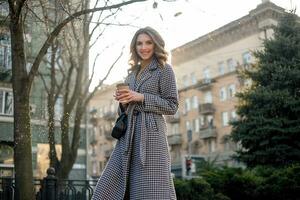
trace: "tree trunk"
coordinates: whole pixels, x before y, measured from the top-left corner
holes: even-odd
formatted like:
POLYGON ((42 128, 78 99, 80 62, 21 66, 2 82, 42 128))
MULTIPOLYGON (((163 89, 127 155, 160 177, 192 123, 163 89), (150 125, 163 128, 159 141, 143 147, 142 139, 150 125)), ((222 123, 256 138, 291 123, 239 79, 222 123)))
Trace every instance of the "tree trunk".
POLYGON ((60 168, 56 169, 58 170, 56 174, 58 179, 67 179, 69 174, 66 174, 66 170, 64 169, 68 168, 71 154, 70 155, 70 150, 69 131, 69 122, 70 118, 69 111, 64 110, 63 116, 61 120, 61 138, 62 152, 60 164, 60 168))
POLYGON ((57 171, 58 165, 57 167, 58 163, 57 155, 55 147, 55 125, 54 114, 55 116, 54 110, 55 102, 54 97, 54 93, 52 96, 51 93, 48 96, 48 105, 47 103, 48 109, 48 139, 50 150, 49 152, 50 166, 51 167, 55 168, 57 171))
POLYGON ((48 138, 49 146, 50 152, 49 150, 50 167, 52 167, 56 169, 56 171, 59 167, 59 162, 57 157, 57 153, 55 147, 56 142, 55 141, 55 108, 54 110, 56 99, 57 101, 56 94, 56 88, 55 81, 56 81, 55 77, 56 73, 55 70, 56 60, 57 46, 57 42, 56 40, 56 45, 52 45, 51 65, 50 88, 48 92, 48 100, 47 105, 49 118, 48 119, 48 138))
POLYGON ((84 108, 81 106, 78 107, 76 111, 75 121, 73 132, 73 136, 71 148, 69 151, 69 156, 61 160, 61 167, 58 172, 57 175, 58 179, 67 179, 69 174, 72 169, 73 166, 76 161, 78 148, 79 148, 80 134, 81 127, 80 126, 84 112, 84 108))
POLYGON ((23 24, 21 18, 17 18, 12 15, 10 25, 11 38, 12 58, 12 63, 13 67, 12 74, 13 91, 14 99, 14 143, 15 141, 14 150, 14 159, 16 188, 15 199, 18 200, 30 200, 34 199, 33 179, 32 158, 31 137, 31 133, 29 100, 30 86, 28 83, 25 58, 24 51, 23 28, 23 24))

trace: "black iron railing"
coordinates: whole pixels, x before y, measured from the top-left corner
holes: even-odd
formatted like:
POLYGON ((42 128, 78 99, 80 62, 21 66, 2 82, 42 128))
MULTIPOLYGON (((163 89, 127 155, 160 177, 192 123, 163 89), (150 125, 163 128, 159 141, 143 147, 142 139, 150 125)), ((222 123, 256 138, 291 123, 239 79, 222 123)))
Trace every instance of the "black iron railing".
MULTIPOLYGON (((49 168, 47 171, 48 176, 43 179, 34 179, 34 183, 36 194, 36 200, 90 200, 93 194, 93 189, 96 184, 96 180, 58 180, 55 176, 55 171, 53 168, 49 168)), ((15 193, 15 182, 14 178, 0 178, 0 200, 13 200, 15 193)))

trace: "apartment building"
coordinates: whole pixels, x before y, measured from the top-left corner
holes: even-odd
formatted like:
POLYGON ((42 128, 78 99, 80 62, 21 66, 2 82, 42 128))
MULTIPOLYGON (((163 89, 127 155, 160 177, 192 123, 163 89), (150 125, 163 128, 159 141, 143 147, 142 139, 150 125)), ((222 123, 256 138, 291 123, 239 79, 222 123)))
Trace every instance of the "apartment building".
POLYGON ((184 157, 189 154, 212 160, 216 158, 218 163, 230 165, 238 165, 231 157, 239 146, 231 142, 228 137, 231 131, 230 121, 237 118, 235 105, 237 105, 238 101, 234 94, 251 84, 249 80, 245 80, 241 79, 237 72, 255 62, 252 52, 262 48, 262 43, 263 39, 271 37, 273 33, 272 26, 277 25, 278 20, 285 10, 269 1, 263 1, 256 8, 250 11, 248 15, 238 19, 194 40, 172 50, 172 64, 174 68, 177 79, 179 89, 180 103, 179 111, 175 117, 168 118, 168 138, 172 159, 172 170, 176 175, 180 176, 180 172, 184 166, 184 157))
POLYGON ((0 176, 13 176, 13 152, 12 145, 13 135, 7 133, 12 133, 12 129, 13 117, 12 119, 13 111, 13 97, 11 80, 12 74, 11 67, 12 69, 11 57, 10 38, 9 29, 5 21, 5 17, 9 14, 8 4, 4 2, 1 2, 0 11, 0 22, 3 26, 0 26, 0 129, 1 127, 0 134, 0 176), (1 140, 2 138, 6 138, 5 140, 1 140))
POLYGON ((117 83, 103 86, 94 96, 91 100, 89 105, 91 117, 90 117, 93 127, 89 133, 88 137, 88 151, 87 174, 91 177, 96 179, 100 176, 111 154, 115 144, 117 140, 111 136, 111 131, 117 117, 118 102, 114 100, 113 96, 117 83))
MULTIPOLYGON (((8 23, 9 6, 6 0, 0 0, 0 88, 0 177, 14 177, 14 166, 13 153, 14 140, 13 136, 14 132, 13 100, 12 84, 11 80, 12 74, 11 49, 11 38, 8 23)), ((30 96, 31 118, 32 148, 33 170, 35 178, 42 178, 46 176, 46 171, 49 166, 49 159, 48 128, 47 123, 48 119, 47 106, 47 93, 41 77, 36 76, 32 88, 30 96)), ((47 36, 44 31, 44 26, 39 23, 39 21, 34 20, 27 16, 25 24, 24 34, 27 63, 28 70, 33 61, 32 59, 37 53, 47 36), (31 23, 29 27, 27 23, 31 23)), ((78 150, 77 159, 70 174, 70 178, 82 179, 86 179, 86 125, 83 119, 81 126, 80 134, 81 134, 80 146, 78 150)), ((57 145, 57 152, 59 157, 61 152, 60 135, 60 120, 63 110, 63 99, 60 95, 55 105, 55 133, 57 145)), ((50 82, 49 64, 51 57, 51 51, 49 50, 44 60, 39 69, 41 74, 45 74, 45 82, 50 82)), ((49 12, 55 11, 54 1, 45 2, 45 6, 54 6, 49 12)), ((84 66, 88 66, 88 51, 83 62, 84 66)), ((76 41, 74 37, 69 38, 71 44, 75 45, 76 41)), ((57 78, 61 76, 58 65, 56 71, 57 78)), ((40 11, 37 5, 34 10, 38 15, 40 11)), ((81 72, 88 75, 88 67, 81 72)), ((67 56, 59 51, 59 57, 67 56)), ((81 30, 82 26, 78 25, 77 29, 81 30)), ((78 32, 78 36, 82 33, 79 31, 78 32)), ((52 16, 54 13, 48 13, 52 16)), ((76 83, 71 82, 71 85, 76 83)), ((71 123, 71 128, 74 126, 71 123)), ((60 92, 63 93, 64 89, 60 92)), ((76 1, 70 1, 74 3, 76 1)), ((66 67, 69 65, 63 65, 66 67)))

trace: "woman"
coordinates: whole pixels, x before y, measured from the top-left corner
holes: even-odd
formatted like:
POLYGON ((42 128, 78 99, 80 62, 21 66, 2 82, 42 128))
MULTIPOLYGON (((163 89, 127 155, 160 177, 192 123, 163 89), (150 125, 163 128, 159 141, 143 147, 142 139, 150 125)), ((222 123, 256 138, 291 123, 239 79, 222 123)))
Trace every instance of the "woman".
POLYGON ((130 48, 131 57, 129 62, 132 67, 128 76, 125 82, 129 84, 129 89, 116 90, 115 99, 120 102, 121 107, 126 109, 128 113, 128 127, 125 135, 119 139, 107 165, 97 184, 93 197, 94 200, 121 200, 125 199, 136 200, 165 200, 176 199, 175 192, 170 170, 170 159, 166 134, 166 124, 163 115, 171 115, 175 114, 178 108, 178 96, 174 73, 170 65, 166 64, 167 57, 167 53, 164 48, 165 44, 159 33, 150 27, 140 29, 136 32, 132 40, 130 48))

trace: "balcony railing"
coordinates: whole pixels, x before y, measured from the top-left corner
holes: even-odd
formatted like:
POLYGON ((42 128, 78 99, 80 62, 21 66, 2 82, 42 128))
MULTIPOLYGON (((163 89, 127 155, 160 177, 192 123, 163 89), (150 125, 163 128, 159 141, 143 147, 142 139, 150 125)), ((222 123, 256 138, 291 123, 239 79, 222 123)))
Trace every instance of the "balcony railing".
POLYGON ((195 89, 204 90, 210 89, 210 88, 215 81, 215 79, 209 78, 205 78, 201 80, 200 80, 196 83, 194 83, 189 85, 183 86, 180 88, 179 87, 179 92, 182 92, 187 91, 191 89, 195 89))
POLYGON ((5 69, 4 67, 0 66, 0 82, 5 82, 9 83, 11 82, 12 74, 12 70, 10 69, 5 69))
POLYGON ((168 144, 171 145, 178 145, 182 143, 182 135, 180 134, 170 134, 172 135, 168 135, 168 144))
POLYGON ((97 145, 97 139, 95 135, 93 134, 91 138, 90 139, 90 145, 94 146, 97 145))
POLYGON ((206 103, 204 104, 200 104, 199 107, 199 113, 202 114, 210 114, 215 112, 215 109, 212 103, 206 103))
POLYGON ((198 82, 196 86, 197 89, 200 90, 206 90, 211 88, 213 82, 215 82, 215 80, 210 78, 206 78, 204 79, 203 79, 199 81, 198 82))
POLYGON ((217 132, 215 127, 213 126, 206 126, 208 127, 204 127, 200 129, 200 139, 214 138, 217 137, 217 132))
POLYGON ((179 115, 175 115, 171 116, 166 116, 166 121, 169 123, 179 123, 180 121, 180 119, 179 115))

